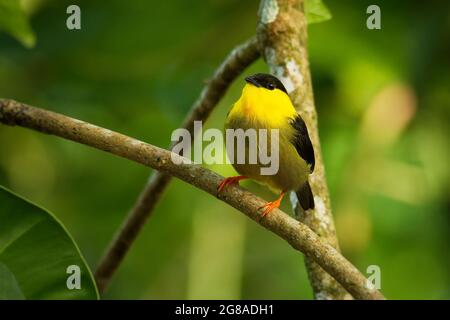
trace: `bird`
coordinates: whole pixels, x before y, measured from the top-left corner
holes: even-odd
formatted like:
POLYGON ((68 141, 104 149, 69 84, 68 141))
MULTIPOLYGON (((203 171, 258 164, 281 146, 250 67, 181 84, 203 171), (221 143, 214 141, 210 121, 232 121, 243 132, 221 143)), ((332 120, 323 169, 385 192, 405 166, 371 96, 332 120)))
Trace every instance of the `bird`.
MULTIPOLYGON (((309 180, 309 175, 314 172, 315 162, 314 149, 309 136, 305 122, 295 109, 283 83, 275 76, 263 73, 258 73, 245 78, 246 83, 239 98, 232 106, 227 115, 224 126, 226 130, 231 129, 235 130, 240 129, 255 129, 260 133, 259 129, 264 129, 268 132, 272 129, 278 129, 279 164, 278 171, 272 175, 262 175, 260 169, 264 166, 259 160, 255 163, 238 163, 234 159, 230 159, 233 166, 239 175, 226 178, 221 181, 217 189, 219 194, 227 185, 238 184, 240 180, 249 179, 266 186, 280 196, 276 199, 259 208, 263 218, 274 209, 279 207, 285 194, 290 191, 296 192, 298 200, 303 210, 314 209, 314 199, 309 180)), ((249 145, 245 143, 245 159, 248 159, 249 145)))

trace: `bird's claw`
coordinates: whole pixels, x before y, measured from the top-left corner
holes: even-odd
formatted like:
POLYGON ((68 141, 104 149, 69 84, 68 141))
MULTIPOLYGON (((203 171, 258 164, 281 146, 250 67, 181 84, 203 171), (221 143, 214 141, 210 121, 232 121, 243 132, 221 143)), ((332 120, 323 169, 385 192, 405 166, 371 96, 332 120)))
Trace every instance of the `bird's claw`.
POLYGON ((235 184, 239 182, 241 180, 246 178, 242 176, 236 176, 234 177, 230 177, 223 179, 217 188, 218 193, 219 193, 228 185, 235 184))
POLYGON ((262 209, 266 209, 262 212, 262 218, 263 218, 276 208, 279 208, 282 200, 285 194, 285 191, 282 191, 278 199, 274 200, 275 201, 268 202, 264 205, 258 208, 258 210, 262 209))
POLYGON ((263 218, 269 214, 270 212, 276 208, 279 208, 280 204, 280 201, 276 200, 275 201, 269 202, 262 206, 258 208, 258 210, 263 209, 265 210, 261 213, 262 217, 263 218))

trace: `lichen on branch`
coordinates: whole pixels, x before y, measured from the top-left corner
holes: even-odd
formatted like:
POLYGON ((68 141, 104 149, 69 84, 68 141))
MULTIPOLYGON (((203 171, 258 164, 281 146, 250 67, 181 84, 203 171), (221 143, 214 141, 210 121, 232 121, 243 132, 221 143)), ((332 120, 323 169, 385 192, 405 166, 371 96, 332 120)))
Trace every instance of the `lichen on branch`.
MULTIPOLYGON (((291 197, 293 208, 299 220, 306 224, 326 241, 338 250, 339 248, 331 210, 330 200, 325 173, 320 144, 317 119, 317 114, 314 102, 312 84, 307 51, 307 25, 303 0, 262 0, 260 10, 260 17, 257 29, 257 35, 262 51, 263 56, 271 71, 275 75, 284 83, 294 105, 297 110, 306 122, 315 153, 316 163, 314 172, 310 177, 310 182, 313 192, 316 205, 314 210, 302 211, 294 193, 291 197), (272 12, 270 21, 266 18, 268 12, 272 12)), ((308 257, 305 262, 316 299, 352 299, 335 280, 308 257)))

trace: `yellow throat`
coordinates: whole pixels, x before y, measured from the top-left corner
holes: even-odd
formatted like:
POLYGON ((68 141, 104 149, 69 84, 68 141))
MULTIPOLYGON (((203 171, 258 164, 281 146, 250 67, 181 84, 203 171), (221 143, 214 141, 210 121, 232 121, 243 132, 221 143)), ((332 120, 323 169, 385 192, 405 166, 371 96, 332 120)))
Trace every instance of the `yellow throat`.
POLYGON ((296 115, 296 111, 292 104, 288 95, 284 92, 278 89, 271 90, 264 88, 255 86, 251 84, 246 84, 243 89, 240 99, 235 103, 228 116, 228 118, 243 117, 247 117, 250 121, 253 120, 266 125, 269 127, 276 128, 286 125, 287 118, 292 118, 296 115))

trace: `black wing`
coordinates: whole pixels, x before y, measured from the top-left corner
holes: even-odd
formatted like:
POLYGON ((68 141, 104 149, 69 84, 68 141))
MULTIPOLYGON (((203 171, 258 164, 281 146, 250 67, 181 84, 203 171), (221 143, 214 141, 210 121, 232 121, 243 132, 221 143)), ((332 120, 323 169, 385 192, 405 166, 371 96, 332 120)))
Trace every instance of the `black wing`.
POLYGON ((300 115, 298 115, 293 119, 291 121, 291 126, 295 129, 295 133, 292 142, 301 158, 305 160, 310 166, 310 172, 313 173, 315 165, 315 160, 314 151, 308 132, 306 125, 300 115))

